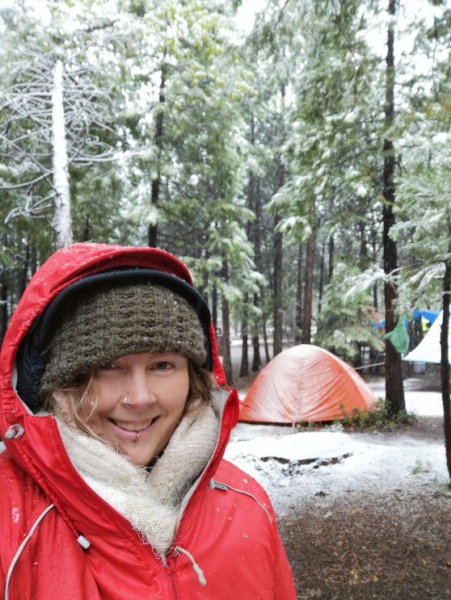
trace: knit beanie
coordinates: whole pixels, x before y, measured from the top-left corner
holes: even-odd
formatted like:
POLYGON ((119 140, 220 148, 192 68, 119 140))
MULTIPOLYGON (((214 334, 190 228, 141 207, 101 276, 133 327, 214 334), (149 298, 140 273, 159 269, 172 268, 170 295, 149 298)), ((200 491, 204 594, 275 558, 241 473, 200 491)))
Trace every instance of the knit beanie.
POLYGON ((72 304, 61 317, 51 343, 45 370, 41 380, 41 396, 64 386, 77 384, 94 367, 108 363, 117 358, 128 354, 172 352, 182 354, 201 367, 206 359, 205 338, 201 324, 195 311, 184 298, 165 287, 149 283, 138 283, 105 288, 86 293, 72 304))

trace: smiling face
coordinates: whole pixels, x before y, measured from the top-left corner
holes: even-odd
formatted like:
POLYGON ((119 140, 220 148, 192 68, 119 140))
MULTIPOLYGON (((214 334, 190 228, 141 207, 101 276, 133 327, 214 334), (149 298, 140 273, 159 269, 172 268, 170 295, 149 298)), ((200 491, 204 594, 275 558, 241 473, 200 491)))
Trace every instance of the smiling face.
POLYGON ((93 384, 93 393, 97 400, 97 409, 94 416, 89 423, 90 428, 110 445, 128 456, 135 465, 142 466, 148 465, 167 445, 183 414, 189 390, 189 382, 188 359, 179 354, 169 353, 154 354, 144 353, 123 356, 95 370, 93 384))

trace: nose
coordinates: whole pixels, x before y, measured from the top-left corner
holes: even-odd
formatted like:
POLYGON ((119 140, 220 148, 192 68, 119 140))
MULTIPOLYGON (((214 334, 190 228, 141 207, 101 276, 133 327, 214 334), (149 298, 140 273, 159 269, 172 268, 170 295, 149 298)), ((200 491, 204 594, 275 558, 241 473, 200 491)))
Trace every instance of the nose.
POLYGON ((127 404, 132 407, 137 408, 145 408, 157 401, 156 400, 156 396, 151 389, 149 379, 144 369, 136 369, 130 374, 127 404))

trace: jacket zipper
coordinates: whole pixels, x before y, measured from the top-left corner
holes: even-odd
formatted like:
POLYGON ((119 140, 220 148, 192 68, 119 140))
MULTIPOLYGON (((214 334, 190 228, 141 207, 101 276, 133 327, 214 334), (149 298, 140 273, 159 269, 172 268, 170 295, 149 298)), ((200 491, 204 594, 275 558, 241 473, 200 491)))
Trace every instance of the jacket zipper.
POLYGON ((163 556, 162 559, 164 565, 167 570, 168 574, 171 584, 173 595, 174 600, 180 600, 180 596, 177 583, 177 578, 175 570, 173 565, 173 561, 163 556))

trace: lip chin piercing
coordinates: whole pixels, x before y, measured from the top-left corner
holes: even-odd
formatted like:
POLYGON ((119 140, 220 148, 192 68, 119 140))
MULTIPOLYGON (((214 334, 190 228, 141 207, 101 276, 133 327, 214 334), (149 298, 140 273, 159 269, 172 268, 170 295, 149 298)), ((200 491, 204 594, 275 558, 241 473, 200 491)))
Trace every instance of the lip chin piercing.
MULTIPOLYGON (((132 408, 132 404, 131 406, 128 402, 129 397, 126 394, 122 400, 122 404, 127 408, 132 408)), ((138 442, 140 433, 139 431, 135 431, 135 439, 133 440, 133 444, 134 443, 138 442)))

